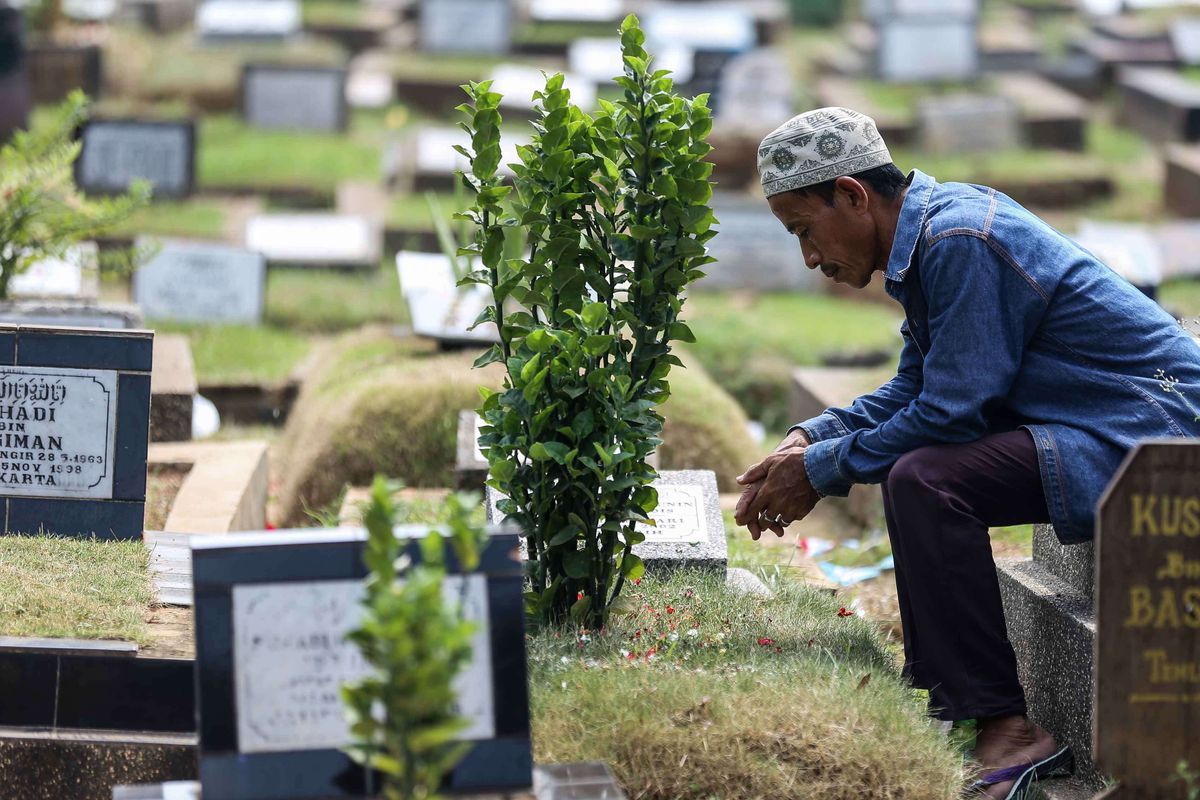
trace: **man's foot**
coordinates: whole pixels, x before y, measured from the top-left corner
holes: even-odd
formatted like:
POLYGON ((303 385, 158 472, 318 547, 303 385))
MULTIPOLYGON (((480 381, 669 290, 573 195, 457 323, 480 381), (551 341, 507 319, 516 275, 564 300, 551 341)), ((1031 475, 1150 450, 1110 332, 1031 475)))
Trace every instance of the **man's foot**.
POLYGON ((978 762, 984 776, 995 771, 1013 767, 1023 767, 1008 779, 982 788, 979 797, 1001 800, 1008 797, 1021 772, 1026 768, 1049 759, 1061 750, 1050 734, 1023 715, 1009 716, 978 720, 974 759, 978 762))

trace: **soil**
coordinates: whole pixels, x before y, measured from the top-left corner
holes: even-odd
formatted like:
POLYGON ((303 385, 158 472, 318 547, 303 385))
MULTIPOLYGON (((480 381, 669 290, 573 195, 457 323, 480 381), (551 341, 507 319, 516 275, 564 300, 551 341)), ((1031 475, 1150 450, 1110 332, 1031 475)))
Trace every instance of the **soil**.
POLYGON ((175 498, 184 480, 191 468, 191 464, 149 464, 147 471, 147 490, 144 523, 144 530, 162 531, 175 498))
POLYGON ((146 620, 153 638, 152 643, 139 649, 139 657, 162 658, 195 658, 194 640, 193 609, 173 606, 153 606, 147 611, 146 620))

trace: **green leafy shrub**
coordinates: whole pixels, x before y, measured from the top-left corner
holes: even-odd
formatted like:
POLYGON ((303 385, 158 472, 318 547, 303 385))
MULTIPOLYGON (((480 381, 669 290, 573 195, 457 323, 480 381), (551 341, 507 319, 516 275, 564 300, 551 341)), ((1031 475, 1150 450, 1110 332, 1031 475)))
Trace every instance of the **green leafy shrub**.
MULTIPOLYGON (((0 150, 0 300, 8 299, 10 281, 38 261, 50 257, 61 257, 69 247, 112 228, 149 201, 150 189, 144 182, 136 183, 127 194, 111 198, 91 199, 84 197, 74 183, 73 165, 81 150, 81 143, 74 140, 74 133, 87 117, 87 100, 83 92, 75 91, 55 112, 48 124, 34 126, 32 130, 16 132, 11 141, 0 150)), ((136 258, 130 252, 119 259, 128 268, 136 258)))
POLYGON ((482 529, 470 523, 470 515, 479 498, 451 495, 447 500, 448 538, 435 529, 421 540, 421 560, 415 563, 402 554, 403 544, 394 533, 396 510, 389 482, 377 477, 363 517, 368 536, 363 559, 369 571, 364 604, 367 613, 360 627, 347 634, 375 673, 341 690, 349 712, 354 745, 348 750, 359 762, 384 774, 386 800, 427 800, 435 797, 443 778, 461 759, 468 748, 456 738, 470 723, 456 714, 455 677, 470 660, 474 624, 462 618, 461 608, 445 602, 445 545, 450 542, 465 573, 477 569, 483 538, 482 529))
POLYGON ((647 458, 659 443, 663 420, 655 408, 671 395, 667 376, 680 359, 670 353, 672 341, 695 340, 680 316, 683 290, 711 260, 703 244, 714 235, 706 138, 713 124, 703 95, 690 102, 676 95, 666 71, 651 72, 637 19, 630 15, 621 26, 624 75, 614 79, 625 94, 615 103, 603 101, 593 117, 572 105, 561 74, 550 77, 534 98, 539 112, 531 144, 520 147, 512 188, 496 173, 501 158, 499 97, 486 82, 467 86, 472 103, 462 106, 472 147, 460 149, 472 167, 461 179, 475 202, 464 216, 477 225, 476 243, 463 251, 483 265, 462 281, 489 286, 495 301, 477 321, 496 323, 502 339, 475 364, 504 363, 503 389, 485 393, 480 443, 490 464, 490 484, 507 496, 499 508, 519 524, 527 537, 532 590, 527 596, 531 613, 543 620, 573 619, 601 626, 627 580, 637 578, 644 568, 631 548, 645 537, 635 528, 658 503, 647 458), (505 231, 517 225, 526 231, 531 250, 526 258, 504 258, 505 231), (501 204, 515 187, 509 214, 501 204))

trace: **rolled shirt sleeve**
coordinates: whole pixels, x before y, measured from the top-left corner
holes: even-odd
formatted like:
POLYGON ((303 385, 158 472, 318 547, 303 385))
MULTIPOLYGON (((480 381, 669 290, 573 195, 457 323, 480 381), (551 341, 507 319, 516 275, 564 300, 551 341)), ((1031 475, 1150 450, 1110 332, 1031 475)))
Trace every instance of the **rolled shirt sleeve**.
MULTIPOLYGON (((903 382, 881 400, 876 393, 860 399, 840 417, 835 410, 826 413, 848 428, 847 421, 870 421, 872 415, 887 413, 889 402, 900 404, 885 420, 816 441, 805 451, 805 466, 814 488, 822 495, 845 496, 854 483, 880 483, 900 456, 925 445, 975 441, 987 433, 989 416, 1002 405, 1016 377, 1024 352, 1046 309, 1046 299, 1031 278, 1000 251, 998 244, 981 233, 947 235, 931 245, 908 280, 919 280, 929 311, 929 352, 917 364, 916 394, 903 403, 899 390, 914 387, 903 363, 900 373, 882 391, 898 380, 903 382)), ((912 338, 906 337, 905 353, 917 346, 912 338)))

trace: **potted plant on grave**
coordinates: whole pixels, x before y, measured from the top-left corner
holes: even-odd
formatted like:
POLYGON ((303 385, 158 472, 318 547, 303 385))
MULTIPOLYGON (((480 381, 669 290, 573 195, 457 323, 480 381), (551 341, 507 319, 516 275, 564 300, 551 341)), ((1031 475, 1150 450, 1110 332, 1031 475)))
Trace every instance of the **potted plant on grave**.
POLYGON ((461 607, 446 599, 443 588, 446 578, 445 547, 451 547, 464 573, 478 569, 485 538, 484 530, 470 521, 478 502, 478 496, 450 494, 445 507, 447 536, 434 529, 421 541, 421 560, 416 564, 402 554, 402 542, 394 533, 397 515, 394 485, 377 476, 362 517, 368 536, 363 558, 368 569, 363 623, 346 637, 357 647, 374 674, 341 689, 355 743, 347 752, 361 764, 383 776, 381 796, 387 800, 433 800, 443 780, 470 748, 456 738, 470 723, 457 713, 454 680, 471 658, 471 639, 476 626, 463 618, 461 607))
MULTIPOLYGON (((73 166, 82 145, 74 139, 74 133, 87 117, 87 98, 77 90, 55 110, 51 123, 28 131, 18 131, 9 143, 0 148, 0 301, 9 301, 11 280, 42 259, 63 257, 68 249, 113 227, 149 201, 151 188, 144 182, 135 183, 126 194, 98 199, 86 198, 74 183, 73 166)), ((112 266, 130 268, 139 257, 134 250, 106 253, 107 263, 112 266)))
POLYGON ((714 235, 707 135, 713 124, 704 94, 691 101, 677 95, 667 71, 653 71, 637 19, 630 15, 620 27, 624 74, 614 79, 624 94, 615 102, 602 101, 593 116, 572 105, 561 75, 551 76, 536 97, 537 112, 531 144, 520 147, 511 187, 497 174, 500 158, 500 98, 488 82, 468 84, 469 103, 462 106, 471 148, 458 148, 471 164, 460 180, 475 201, 462 216, 476 225, 475 244, 461 251, 481 264, 462 281, 489 287, 493 301, 476 323, 495 322, 502 340, 476 361, 476 367, 502 361, 507 371, 501 391, 483 390, 481 445, 490 465, 489 485, 506 495, 499 508, 525 531, 530 615, 547 622, 571 619, 590 627, 601 626, 617 602, 625 582, 639 577, 644 567, 632 548, 645 538, 636 528, 656 506, 655 471, 646 461, 659 443, 663 420, 655 408, 669 396, 668 373, 682 362, 670 352, 673 341, 694 341, 681 316, 684 291, 711 261, 704 244, 714 235), (530 250, 520 258, 504 258, 505 230, 518 226, 526 230, 530 250))

